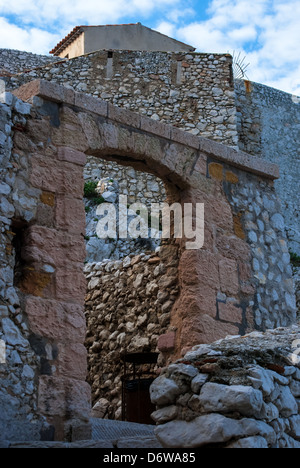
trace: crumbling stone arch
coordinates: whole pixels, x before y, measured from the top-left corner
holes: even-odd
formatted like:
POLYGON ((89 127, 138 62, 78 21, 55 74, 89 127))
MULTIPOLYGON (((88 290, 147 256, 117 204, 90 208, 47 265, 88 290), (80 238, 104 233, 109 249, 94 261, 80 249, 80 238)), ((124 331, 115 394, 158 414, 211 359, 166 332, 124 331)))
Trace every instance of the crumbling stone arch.
MULTIPOLYGON (((201 250, 185 250, 185 239, 179 240, 181 255, 179 269, 180 294, 172 312, 171 325, 178 331, 172 337, 173 358, 180 356, 193 345, 212 341, 225 335, 241 333, 257 328, 264 328, 268 321, 291 322, 295 319, 289 275, 286 269, 284 280, 277 284, 277 293, 282 309, 280 316, 268 312, 263 292, 275 286, 274 278, 258 270, 252 261, 267 250, 266 238, 258 239, 258 229, 253 227, 262 212, 262 206, 251 222, 244 204, 246 196, 274 198, 272 181, 279 176, 277 167, 216 143, 202 139, 98 100, 48 82, 38 81, 28 84, 16 91, 17 96, 32 103, 31 117, 24 133, 18 134, 15 143, 27 156, 29 163, 29 184, 41 192, 25 242, 26 256, 34 266, 30 273, 30 289, 25 285, 21 290, 33 347, 43 363, 38 376, 38 412, 54 429, 56 439, 87 438, 90 403, 90 390, 85 381, 86 369, 86 352, 83 345, 85 332, 83 309, 86 284, 83 273, 85 216, 82 198, 83 180, 83 168, 87 154, 96 155, 154 173, 168 184, 171 199, 184 203, 205 203, 205 243, 201 250), (255 241, 260 241, 258 253, 255 241)), ((274 212, 264 218, 265 228, 273 221, 272 230, 276 247, 272 248, 275 263, 286 247, 277 207, 274 200, 274 212)))

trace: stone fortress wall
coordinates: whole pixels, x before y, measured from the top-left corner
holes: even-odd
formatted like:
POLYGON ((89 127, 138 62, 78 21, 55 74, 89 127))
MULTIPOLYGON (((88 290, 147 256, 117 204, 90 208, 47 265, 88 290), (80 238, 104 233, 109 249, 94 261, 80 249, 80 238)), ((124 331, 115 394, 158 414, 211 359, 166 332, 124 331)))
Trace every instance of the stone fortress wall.
POLYGON ((6 49, 0 49, 0 76, 10 76, 17 73, 22 73, 26 70, 31 71, 32 69, 45 66, 46 64, 53 63, 57 62, 57 57, 53 57, 48 55, 40 55, 27 52, 23 52, 18 50, 6 49))
POLYGON ((299 225, 299 208, 298 203, 299 181, 297 175, 299 168, 299 98, 260 84, 233 79, 231 65, 232 57, 225 55, 190 53, 186 54, 119 51, 100 51, 65 61, 60 60, 55 63, 55 58, 36 56, 28 53, 28 67, 25 58, 27 54, 14 51, 0 50, 0 62, 7 74, 20 73, 7 79, 7 88, 13 88, 37 78, 53 81, 68 87, 108 101, 118 106, 175 126, 193 134, 216 140, 278 164, 281 172, 280 180, 275 183, 277 192, 282 202, 290 250, 300 256, 299 225))
MULTIPOLYGON (((192 134, 208 137, 231 146, 238 146, 260 156, 283 165, 283 181, 289 181, 288 197, 281 199, 289 204, 288 214, 289 222, 288 232, 292 250, 297 253, 298 241, 294 234, 299 228, 296 216, 298 205, 293 196, 297 181, 294 176, 297 170, 277 156, 283 154, 283 146, 274 143, 274 127, 266 128, 266 122, 270 121, 270 114, 276 99, 259 99, 265 88, 252 83, 250 96, 243 82, 233 82, 230 69, 230 57, 190 53, 180 57, 176 54, 128 52, 124 53, 115 52, 108 68, 107 52, 98 52, 65 62, 41 66, 41 61, 35 70, 6 79, 7 87, 15 87, 39 77, 46 79, 109 101, 118 106, 126 108, 150 117, 155 121, 163 121, 179 127, 192 134), (271 158, 277 154, 276 162, 271 158)), ((264 197, 260 195, 261 187, 248 184, 243 193, 230 193, 230 202, 236 211, 235 228, 242 235, 239 222, 245 205, 253 207, 247 213, 247 237, 252 250, 252 267, 256 275, 256 326, 277 326, 282 298, 278 296, 275 285, 290 277, 289 256, 283 233, 284 223, 277 200, 271 192, 264 197), (283 238, 278 245, 272 245, 279 231, 283 238), (265 287, 266 282, 275 284, 270 290, 265 287), (272 318, 268 314, 272 308, 272 318)), ((130 197, 140 196, 142 189, 145 197, 145 187, 159 185, 159 190, 149 190, 161 200, 165 193, 158 180, 151 179, 149 175, 141 177, 131 169, 122 168, 122 179, 127 181, 127 186, 136 187, 135 191, 129 192, 130 197)), ((284 141, 290 140, 288 147, 293 159, 297 165, 298 155, 295 146, 298 127, 293 125, 299 117, 299 105, 293 101, 291 117, 282 109, 285 119, 284 130, 292 128, 292 132, 284 131, 284 141)), ((218 298, 218 315, 220 319, 230 314, 235 321, 236 307, 231 300, 233 284, 221 286, 224 291, 218 298)), ((222 167, 212 164, 210 175, 223 182, 224 190, 229 181, 234 188, 239 181, 226 180, 222 167)), ((89 157, 85 172, 85 180, 95 179, 97 170, 96 161, 89 157)), ((286 285, 284 301, 293 309, 293 287, 289 281, 286 285)), ((7 144, 9 132, 9 122, 4 122, 2 133, 3 145, 7 144)), ((107 176, 107 163, 103 163, 100 177, 107 176)), ((247 279, 247 272, 238 270, 240 275, 247 279)), ((117 173, 117 166, 111 165, 111 171, 117 173)), ((25 195, 24 204, 31 202, 25 195)))
POLYGON ((0 433, 5 434, 8 439, 22 439, 24 433, 29 440, 35 440, 46 429, 43 419, 35 416, 37 405, 37 389, 36 372, 40 365, 40 359, 34 350, 35 346, 26 319, 16 284, 16 272, 18 268, 16 256, 16 249, 20 254, 18 244, 22 235, 23 224, 13 225, 13 219, 20 219, 29 223, 33 218, 32 208, 37 202, 41 192, 28 185, 28 175, 29 161, 23 152, 13 152, 13 128, 25 126, 31 111, 31 106, 10 95, 2 96, 4 102, 0 102, 0 172, 1 176, 0 189, 0 220, 1 224, 0 239, 0 257, 1 261, 0 276, 0 309, 1 327, 0 338, 5 344, 5 356, 0 365, 0 404, 1 408, 0 433), (15 242, 16 237, 20 238, 15 242))

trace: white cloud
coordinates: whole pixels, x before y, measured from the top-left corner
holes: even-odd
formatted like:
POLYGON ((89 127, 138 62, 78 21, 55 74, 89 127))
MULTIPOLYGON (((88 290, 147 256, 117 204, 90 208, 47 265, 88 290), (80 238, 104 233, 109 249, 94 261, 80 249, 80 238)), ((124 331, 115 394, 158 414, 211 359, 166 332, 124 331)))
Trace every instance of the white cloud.
POLYGON ((35 23, 41 26, 57 23, 60 25, 72 24, 73 26, 87 24, 104 24, 112 22, 117 22, 121 18, 133 15, 135 17, 148 17, 152 12, 162 11, 166 8, 174 7, 174 9, 180 0, 101 0, 45 0, 16 0, 10 3, 5 0, 0 0, 0 14, 15 15, 19 17, 25 23, 30 24, 35 23))
POLYGON ((205 20, 201 19, 203 7, 202 0, 47 0, 15 0, 11 2, 0 0, 0 46, 27 50, 37 53, 46 53, 77 25, 114 24, 124 22, 141 22, 153 27, 162 33, 192 45, 200 52, 217 53, 240 51, 243 56, 247 56, 246 61, 252 63, 247 72, 250 79, 274 86, 292 93, 299 93, 300 84, 299 67, 300 23, 300 0, 235 0, 210 0, 205 20))
POLYGON ((299 63, 300 25, 300 0, 251 0, 213 0, 208 11, 210 17, 206 20, 192 23, 177 29, 177 38, 197 47, 197 51, 218 53, 241 51, 242 55, 247 56, 247 60, 251 65, 247 72, 251 80, 258 81, 271 86, 279 88, 291 93, 299 93, 300 85, 299 63))
POLYGON ((130 22, 142 21, 150 15, 159 12, 163 13, 172 9, 176 12, 176 8, 181 0, 86 0, 15 0, 11 2, 0 0, 0 17, 2 22, 0 29, 0 48, 12 47, 22 50, 29 50, 36 53, 46 53, 77 25, 117 24, 125 18, 134 18, 130 22))
POLYGON ((0 47, 5 48, 21 50, 29 52, 33 52, 39 54, 43 54, 47 53, 51 46, 60 40, 60 36, 56 34, 52 34, 46 31, 36 28, 32 28, 24 29, 16 25, 10 23, 4 18, 0 16, 0 26, 1 36, 0 47))

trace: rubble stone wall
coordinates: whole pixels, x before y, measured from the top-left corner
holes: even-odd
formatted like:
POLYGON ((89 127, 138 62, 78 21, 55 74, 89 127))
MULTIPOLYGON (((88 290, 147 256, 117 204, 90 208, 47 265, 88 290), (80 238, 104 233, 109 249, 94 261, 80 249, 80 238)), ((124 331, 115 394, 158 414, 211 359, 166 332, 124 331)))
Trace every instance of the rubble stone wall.
MULTIPOLYGON (((240 332, 268 326, 268 320, 279 325, 292 323, 296 319, 293 298, 289 292, 290 282, 287 257, 281 256, 285 246, 284 229, 272 182, 278 177, 278 166, 250 157, 246 154, 155 121, 53 83, 38 80, 18 89, 14 96, 7 94, 1 110, 1 138, 3 150, 1 178, 1 231, 2 253, 5 267, 1 269, 2 311, 1 333, 15 360, 21 358, 16 368, 13 359, 0 365, 6 379, 3 387, 9 389, 10 400, 4 393, 1 403, 6 405, 4 415, 22 408, 18 415, 19 422, 37 421, 38 432, 29 437, 71 441, 86 438, 89 431, 90 387, 86 382, 87 354, 84 344, 85 337, 84 300, 86 285, 83 269, 85 254, 85 215, 83 199, 83 172, 87 154, 96 156, 155 175, 164 181, 169 202, 205 204, 204 244, 202 249, 186 249, 186 242, 192 240, 188 234, 165 245, 159 256, 166 269, 157 286, 167 291, 178 277, 178 296, 171 310, 169 329, 159 339, 159 348, 170 350, 169 358, 180 357, 185 349, 201 342, 210 342, 236 330, 240 332), (259 287, 274 289, 274 280, 276 284, 270 315, 260 317, 256 313, 258 303, 267 304, 259 287), (244 197, 257 203, 242 212, 240 204, 244 197), (24 394, 19 388, 27 383, 28 404, 24 406, 24 394), (273 237, 271 247, 274 263, 268 256, 268 236, 273 237), (250 263, 257 247, 260 261, 250 263), (271 219, 264 214, 263 205, 267 203, 271 219), (279 283, 277 267, 283 269, 279 283), (178 269, 174 248, 178 253, 178 269), (286 260, 279 266, 279 257, 286 260), (39 426, 41 420, 46 426, 39 426)), ((12 440, 9 430, 8 424, 0 436, 12 440)))
POLYGON ((1 236, 0 301, 0 338, 5 346, 5 355, 0 364, 1 389, 0 393, 1 429, 1 438, 8 440, 32 440, 77 439, 89 433, 90 389, 86 381, 86 352, 83 344, 85 336, 85 323, 83 311, 85 283, 82 267, 85 256, 85 247, 80 223, 67 232, 65 228, 65 206, 71 198, 84 220, 84 210, 82 198, 83 183, 82 166, 57 159, 57 147, 48 140, 51 125, 48 119, 37 115, 33 105, 22 101, 7 92, 1 95, 0 113, 1 159, 0 204, 1 236), (68 324, 65 335, 63 324, 68 324), (80 426, 81 435, 75 430, 80 426), (73 281, 67 287, 71 275, 73 281), (63 184, 61 177, 66 174, 63 184))
POLYGON ((83 92, 111 103, 116 106, 124 108, 183 129, 195 135, 200 135, 233 146, 237 146, 237 139, 235 98, 231 67, 232 58, 228 55, 189 53, 181 54, 158 52, 114 51, 111 67, 107 51, 100 51, 63 62, 58 62, 30 72, 13 77, 7 81, 8 88, 14 88, 38 78, 55 82, 79 92, 83 92))
MULTIPOLYGON (((300 136, 300 98, 260 84, 236 80, 235 84, 238 128, 239 136, 239 148, 251 154, 269 161, 275 162, 280 167, 280 178, 275 183, 276 192, 281 200, 288 241, 288 248, 293 253, 300 256, 300 233, 299 229, 300 219, 299 194, 300 186, 299 182, 300 164, 299 148, 298 144, 300 136)), ((294 278, 298 297, 300 296, 300 289, 299 278, 300 270, 298 266, 295 270, 294 278)))
POLYGON ((18 267, 17 248, 18 237, 25 225, 31 221, 40 196, 42 192, 28 185, 29 155, 22 151, 13 150, 13 136, 17 129, 25 128, 31 112, 31 105, 23 102, 9 94, 3 93, 0 99, 0 169, 1 173, 0 192, 0 257, 1 261, 0 274, 0 338, 4 343, 0 368, 0 428, 1 438, 28 440, 39 440, 44 429, 44 420, 36 415, 37 397, 37 386, 36 375, 40 364, 40 360, 33 350, 31 344, 31 333, 28 327, 20 296, 16 287, 16 272, 18 267))
MULTIPOLYGON (((135 203, 142 203, 150 211, 153 203, 165 203, 167 195, 164 184, 161 179, 154 175, 135 170, 133 167, 125 167, 113 162, 104 161, 99 158, 88 156, 86 165, 84 169, 84 179, 86 183, 93 182, 98 184, 97 190, 98 196, 104 195, 106 202, 113 203, 118 212, 119 196, 127 196, 127 207, 135 203)), ((148 250, 154 251, 161 243, 160 239, 130 239, 132 238, 121 239, 118 237, 115 239, 98 239, 96 232, 97 226, 99 219, 97 212, 98 205, 92 200, 85 198, 86 220, 86 245, 87 253, 86 260, 88 263, 101 262, 106 259, 118 260, 132 254, 142 253, 148 250)), ((130 215, 129 208, 126 213, 130 215)))
POLYGON ((29 71, 35 68, 42 67, 50 63, 57 62, 57 57, 54 57, 45 55, 45 56, 17 50, 9 49, 0 49, 0 76, 10 76, 14 74, 21 73, 25 71, 29 71))
POLYGON ((153 384, 150 390, 152 401, 158 407, 152 416, 158 425, 155 431, 157 437, 164 447, 181 448, 300 448, 300 357, 300 328, 294 325, 294 328, 270 330, 265 333, 254 332, 246 336, 230 337, 210 345, 196 346, 181 360, 167 367, 153 384))
MULTIPOLYGON (((122 261, 107 261, 100 263, 86 265, 85 270, 88 283, 86 302, 87 336, 86 343, 88 351, 88 380, 92 388, 92 403, 96 404, 100 400, 102 417, 110 419, 121 419, 122 382, 121 378, 124 373, 122 357, 125 353, 162 352, 158 365, 166 365, 170 353, 174 348, 175 331, 170 327, 171 319, 171 310, 179 293, 178 286, 177 270, 178 258, 174 251, 172 258, 172 269, 168 268, 168 261, 160 259, 160 252, 128 256, 122 261), (162 335, 168 335, 167 339, 162 335)), ((98 413, 100 409, 98 404, 98 413)))

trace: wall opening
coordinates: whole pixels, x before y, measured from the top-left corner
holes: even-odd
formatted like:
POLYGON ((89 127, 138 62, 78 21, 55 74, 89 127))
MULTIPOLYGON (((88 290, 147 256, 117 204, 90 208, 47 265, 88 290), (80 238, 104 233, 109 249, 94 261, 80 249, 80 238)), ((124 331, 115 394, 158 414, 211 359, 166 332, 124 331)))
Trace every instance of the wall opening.
POLYGON ((25 243, 25 241, 29 226, 27 222, 21 219, 17 219, 12 221, 11 231, 13 235, 12 247, 14 251, 14 257, 15 261, 14 268, 14 286, 22 290, 22 285, 26 276, 26 273, 29 267, 28 263, 24 258, 23 252, 25 243))
POLYGON ((159 353, 158 342, 161 335, 167 333, 171 326, 171 311, 179 292, 177 272, 178 262, 178 247, 169 239, 152 239, 150 229, 151 204, 165 202, 171 194, 161 179, 151 174, 135 170, 132 166, 121 166, 114 162, 99 163, 99 158, 89 157, 84 171, 85 185, 85 203, 87 227, 86 237, 87 253, 85 272, 87 280, 87 292, 85 304, 85 312, 87 324, 86 346, 88 351, 88 381, 92 389, 93 416, 119 420, 130 420, 134 422, 151 422, 150 415, 152 411, 148 401, 149 387, 144 386, 157 375, 157 370, 167 362, 169 352, 159 353), (135 203, 141 203, 149 208, 147 223, 149 227, 149 237, 134 239, 99 239, 96 232, 99 219, 97 212, 97 204, 107 203, 117 206, 120 196, 127 196, 128 223, 134 220, 139 212, 133 214, 132 209, 135 203), (151 353, 156 353, 156 364, 149 367, 146 358, 151 353), (126 367, 127 378, 124 374, 124 359, 128 361, 126 367), (137 367, 134 361, 137 355, 141 363, 137 367), (136 411, 133 410, 132 398, 136 399, 136 411), (145 415, 145 405, 149 414, 145 415), (125 383, 129 374, 130 381, 125 383), (88 196, 91 188, 92 195, 88 196))

